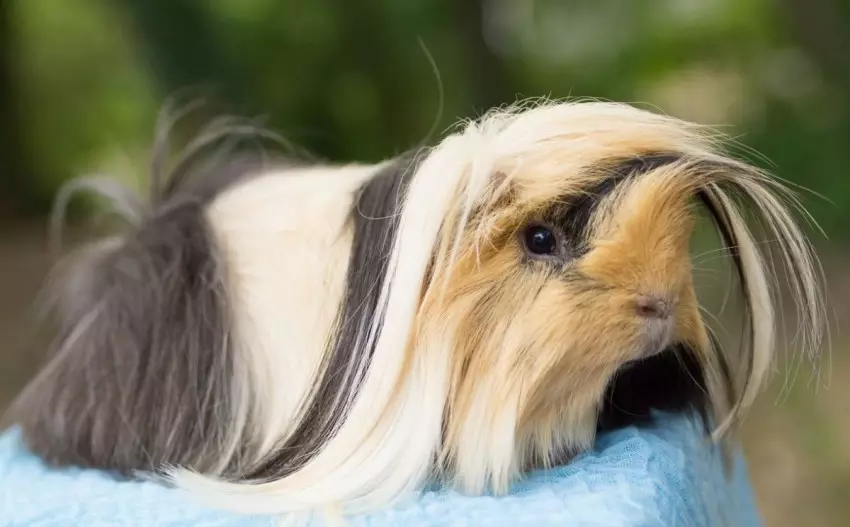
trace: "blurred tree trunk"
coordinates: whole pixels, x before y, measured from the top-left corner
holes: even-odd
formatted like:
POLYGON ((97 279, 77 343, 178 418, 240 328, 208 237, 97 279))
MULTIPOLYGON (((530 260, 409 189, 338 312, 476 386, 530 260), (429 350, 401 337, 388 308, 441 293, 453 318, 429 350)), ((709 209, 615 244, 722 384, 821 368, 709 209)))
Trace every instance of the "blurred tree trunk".
MULTIPOLYGON (((384 150, 412 145, 419 141, 427 130, 412 128, 408 120, 411 114, 407 107, 419 102, 412 100, 404 88, 405 78, 401 77, 409 66, 403 62, 410 57, 403 46, 415 46, 412 33, 402 35, 408 40, 398 40, 398 31, 392 32, 394 21, 390 19, 381 3, 373 0, 335 0, 332 7, 339 14, 342 63, 355 68, 373 80, 379 102, 383 128, 380 142, 384 150)), ((446 24, 459 38, 458 60, 467 66, 467 73, 463 79, 470 87, 469 107, 461 109, 466 114, 488 109, 493 106, 514 101, 516 95, 504 60, 491 50, 485 39, 484 0, 450 0, 440 4, 446 24)), ((427 68, 423 59, 421 67, 427 68)))
POLYGON ((35 175, 29 162, 23 139, 23 124, 17 92, 17 78, 16 73, 17 55, 12 6, 14 0, 0 0, 0 216, 7 217, 45 210, 49 200, 38 192, 35 175))
POLYGON ((0 215, 6 216, 10 211, 11 204, 9 199, 13 192, 10 188, 19 176, 20 170, 20 149, 15 146, 18 131, 16 126, 17 120, 13 89, 14 75, 13 71, 14 65, 13 61, 11 8, 9 0, 0 0, 0 215))
POLYGON ((396 65, 403 66, 403 54, 399 53, 399 42, 394 42, 389 37, 386 29, 391 22, 386 19, 386 13, 373 0, 335 0, 332 4, 340 22, 340 46, 339 51, 343 59, 341 63, 368 77, 374 84, 378 102, 382 128, 379 132, 378 142, 376 152, 367 152, 366 157, 375 157, 378 151, 385 152, 391 149, 393 145, 407 147, 410 140, 411 126, 407 121, 409 113, 405 110, 406 106, 415 102, 408 99, 402 88, 404 80, 399 78, 400 71, 396 69, 396 65))
POLYGON ((485 0, 456 0, 452 3, 455 8, 456 28, 457 33, 465 38, 465 50, 469 67, 469 81, 472 87, 473 103, 478 111, 486 110, 498 105, 514 102, 517 95, 504 59, 496 54, 487 43, 485 32, 485 0))
MULTIPOLYGON (((178 100, 182 103, 188 102, 187 97, 212 96, 215 102, 230 108, 236 107, 241 112, 251 99, 245 97, 237 75, 225 55, 215 34, 213 20, 205 3, 192 0, 119 0, 129 21, 134 29, 145 59, 162 96, 167 98, 183 94, 178 100)), ((195 115, 202 120, 205 116, 202 112, 195 115)), ((214 112, 212 107, 206 111, 214 112)))

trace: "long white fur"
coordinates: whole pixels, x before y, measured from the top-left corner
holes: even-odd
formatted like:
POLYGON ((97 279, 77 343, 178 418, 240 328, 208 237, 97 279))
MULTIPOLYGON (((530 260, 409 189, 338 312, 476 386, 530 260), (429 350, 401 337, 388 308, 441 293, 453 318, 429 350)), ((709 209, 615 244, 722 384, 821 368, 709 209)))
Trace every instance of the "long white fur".
MULTIPOLYGON (((279 513, 325 509, 349 513, 385 506, 419 487, 433 471, 440 446, 440 429, 447 396, 450 357, 455 336, 451 320, 432 320, 417 329, 414 322, 421 303, 439 300, 440 292, 428 288, 425 299, 420 298, 429 264, 436 254, 438 271, 447 269, 460 247, 464 221, 474 205, 491 202, 500 189, 492 175, 534 170, 542 178, 564 177, 607 156, 627 154, 642 142, 704 158, 716 157, 711 136, 698 127, 615 103, 562 103, 495 111, 455 133, 435 147, 413 178, 400 218, 400 227, 378 309, 386 318, 383 328, 363 327, 360 344, 377 343, 369 371, 351 372, 366 379, 346 421, 320 454, 295 473, 276 481, 247 485, 222 482, 179 469, 171 474, 174 482, 208 504, 248 513, 279 513), (619 134, 633 143, 605 142, 619 134), (551 160, 552 151, 565 151, 570 155, 551 160), (445 218, 457 218, 455 225, 444 225, 445 218)), ((314 374, 319 356, 316 334, 325 334, 342 290, 337 266, 351 241, 341 222, 351 203, 350 185, 359 177, 336 177, 329 169, 325 179, 294 177, 255 182, 223 195, 209 213, 237 279, 232 291, 238 298, 238 332, 249 356, 257 385, 250 390, 263 416, 259 437, 266 448, 285 435, 314 374), (291 242, 318 229, 329 245, 291 242)), ((788 258, 802 263, 803 275, 790 277, 801 306, 802 324, 812 345, 819 343, 823 309, 817 290, 810 249, 781 204, 762 187, 769 184, 751 169, 746 169, 740 180, 767 218, 788 258)), ((753 370, 741 406, 749 406, 769 367, 773 348, 773 311, 768 276, 756 246, 738 214, 731 216, 755 305, 756 328, 753 370)), ((496 458, 481 461, 516 472, 516 448, 493 447, 496 458)), ((481 430, 491 441, 499 430, 481 430)), ((366 179, 373 170, 367 168, 358 173, 366 179)), ((508 421, 499 425, 502 431, 511 427, 508 421)), ((731 204, 717 187, 716 194, 731 204)))
POLYGON ((268 452, 293 426, 303 398, 314 378, 344 289, 345 271, 353 235, 347 220, 356 189, 376 172, 374 166, 352 166, 343 168, 311 168, 269 173, 225 192, 210 205, 207 214, 227 270, 226 280, 236 326, 232 329, 242 362, 249 372, 249 386, 240 395, 251 398, 244 411, 252 410, 258 422, 252 440, 259 445, 258 452, 268 452))

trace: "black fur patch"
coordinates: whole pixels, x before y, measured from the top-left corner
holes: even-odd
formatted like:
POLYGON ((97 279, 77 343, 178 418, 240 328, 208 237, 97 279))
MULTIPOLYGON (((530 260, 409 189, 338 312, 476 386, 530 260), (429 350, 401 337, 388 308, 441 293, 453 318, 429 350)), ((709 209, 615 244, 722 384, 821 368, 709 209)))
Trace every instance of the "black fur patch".
POLYGON ((593 187, 588 189, 579 196, 566 196, 557 204, 544 213, 544 221, 561 228, 569 246, 567 250, 574 257, 579 257, 588 251, 587 227, 602 200, 616 189, 618 185, 634 177, 648 173, 660 167, 680 161, 682 155, 658 153, 631 158, 610 166, 607 165, 593 168, 606 173, 606 177, 593 187))
POLYGON ((298 427, 288 439, 248 477, 252 479, 270 479, 283 477, 299 469, 312 459, 334 435, 347 416, 349 409, 348 402, 359 389, 362 381, 349 373, 353 371, 366 371, 371 360, 374 346, 359 351, 356 340, 362 329, 373 320, 398 226, 399 206, 419 158, 414 153, 402 157, 390 167, 367 182, 361 190, 352 218, 354 225, 354 240, 347 273, 347 284, 341 312, 338 318, 338 328, 320 380, 315 387, 298 427))
POLYGON ((601 430, 648 422, 652 417, 652 410, 678 413, 688 411, 694 411, 700 415, 704 423, 707 423, 709 404, 703 368, 694 352, 686 346, 679 344, 651 357, 626 365, 616 374, 605 395, 598 423, 601 430))

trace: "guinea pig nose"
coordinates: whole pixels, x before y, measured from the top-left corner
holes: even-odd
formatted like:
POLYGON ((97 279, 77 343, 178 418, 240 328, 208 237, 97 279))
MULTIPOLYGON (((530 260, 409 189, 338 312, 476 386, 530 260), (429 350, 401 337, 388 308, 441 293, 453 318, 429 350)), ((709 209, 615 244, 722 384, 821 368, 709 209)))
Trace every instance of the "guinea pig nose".
POLYGON ((660 319, 665 319, 669 317, 670 313, 670 303, 655 296, 640 295, 636 301, 636 308, 638 316, 645 318, 660 319))

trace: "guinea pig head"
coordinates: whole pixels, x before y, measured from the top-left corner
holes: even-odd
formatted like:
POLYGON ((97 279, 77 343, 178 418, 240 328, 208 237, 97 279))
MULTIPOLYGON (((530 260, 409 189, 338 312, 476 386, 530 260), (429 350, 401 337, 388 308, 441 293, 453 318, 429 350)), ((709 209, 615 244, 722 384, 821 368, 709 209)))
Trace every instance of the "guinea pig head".
MULTIPOLYGON (((527 203, 493 230, 492 238, 466 257, 445 296, 470 307, 456 352, 447 441, 459 454, 450 462, 462 465, 472 452, 485 453, 497 433, 513 439, 513 463, 543 465, 588 446, 595 434, 597 417, 611 379, 625 365, 662 353, 675 343, 687 343, 690 350, 706 349, 707 340, 700 319, 692 283, 689 244, 694 222, 693 206, 674 167, 657 165, 670 158, 637 158, 608 167, 598 180, 549 200, 527 203)), ((511 192, 521 202, 522 188, 511 192)))
MULTIPOLYGON (((809 257, 768 182, 759 172, 688 142, 688 133, 660 118, 653 129, 636 110, 604 123, 574 123, 573 132, 547 138, 509 159, 488 163, 492 177, 455 232, 443 235, 451 243, 461 240, 451 258, 441 259, 439 251, 420 315, 420 335, 452 340, 449 391, 443 427, 442 468, 461 487, 475 493, 487 488, 505 491, 513 477, 526 469, 558 463, 591 446, 603 415, 619 402, 626 417, 646 416, 655 409, 695 410, 708 423, 723 426, 751 401, 769 364, 772 347, 773 314, 769 282, 755 243, 727 191, 740 193, 753 202, 777 231, 781 247, 789 253, 785 262, 799 270, 802 282, 812 278, 809 257), (736 266, 746 308, 748 343, 731 364, 710 339, 694 289, 689 248, 699 208, 705 206, 736 266), (619 378, 632 383, 614 397, 619 378)), ((814 319, 819 315, 819 298, 804 283, 797 286, 814 319)))

